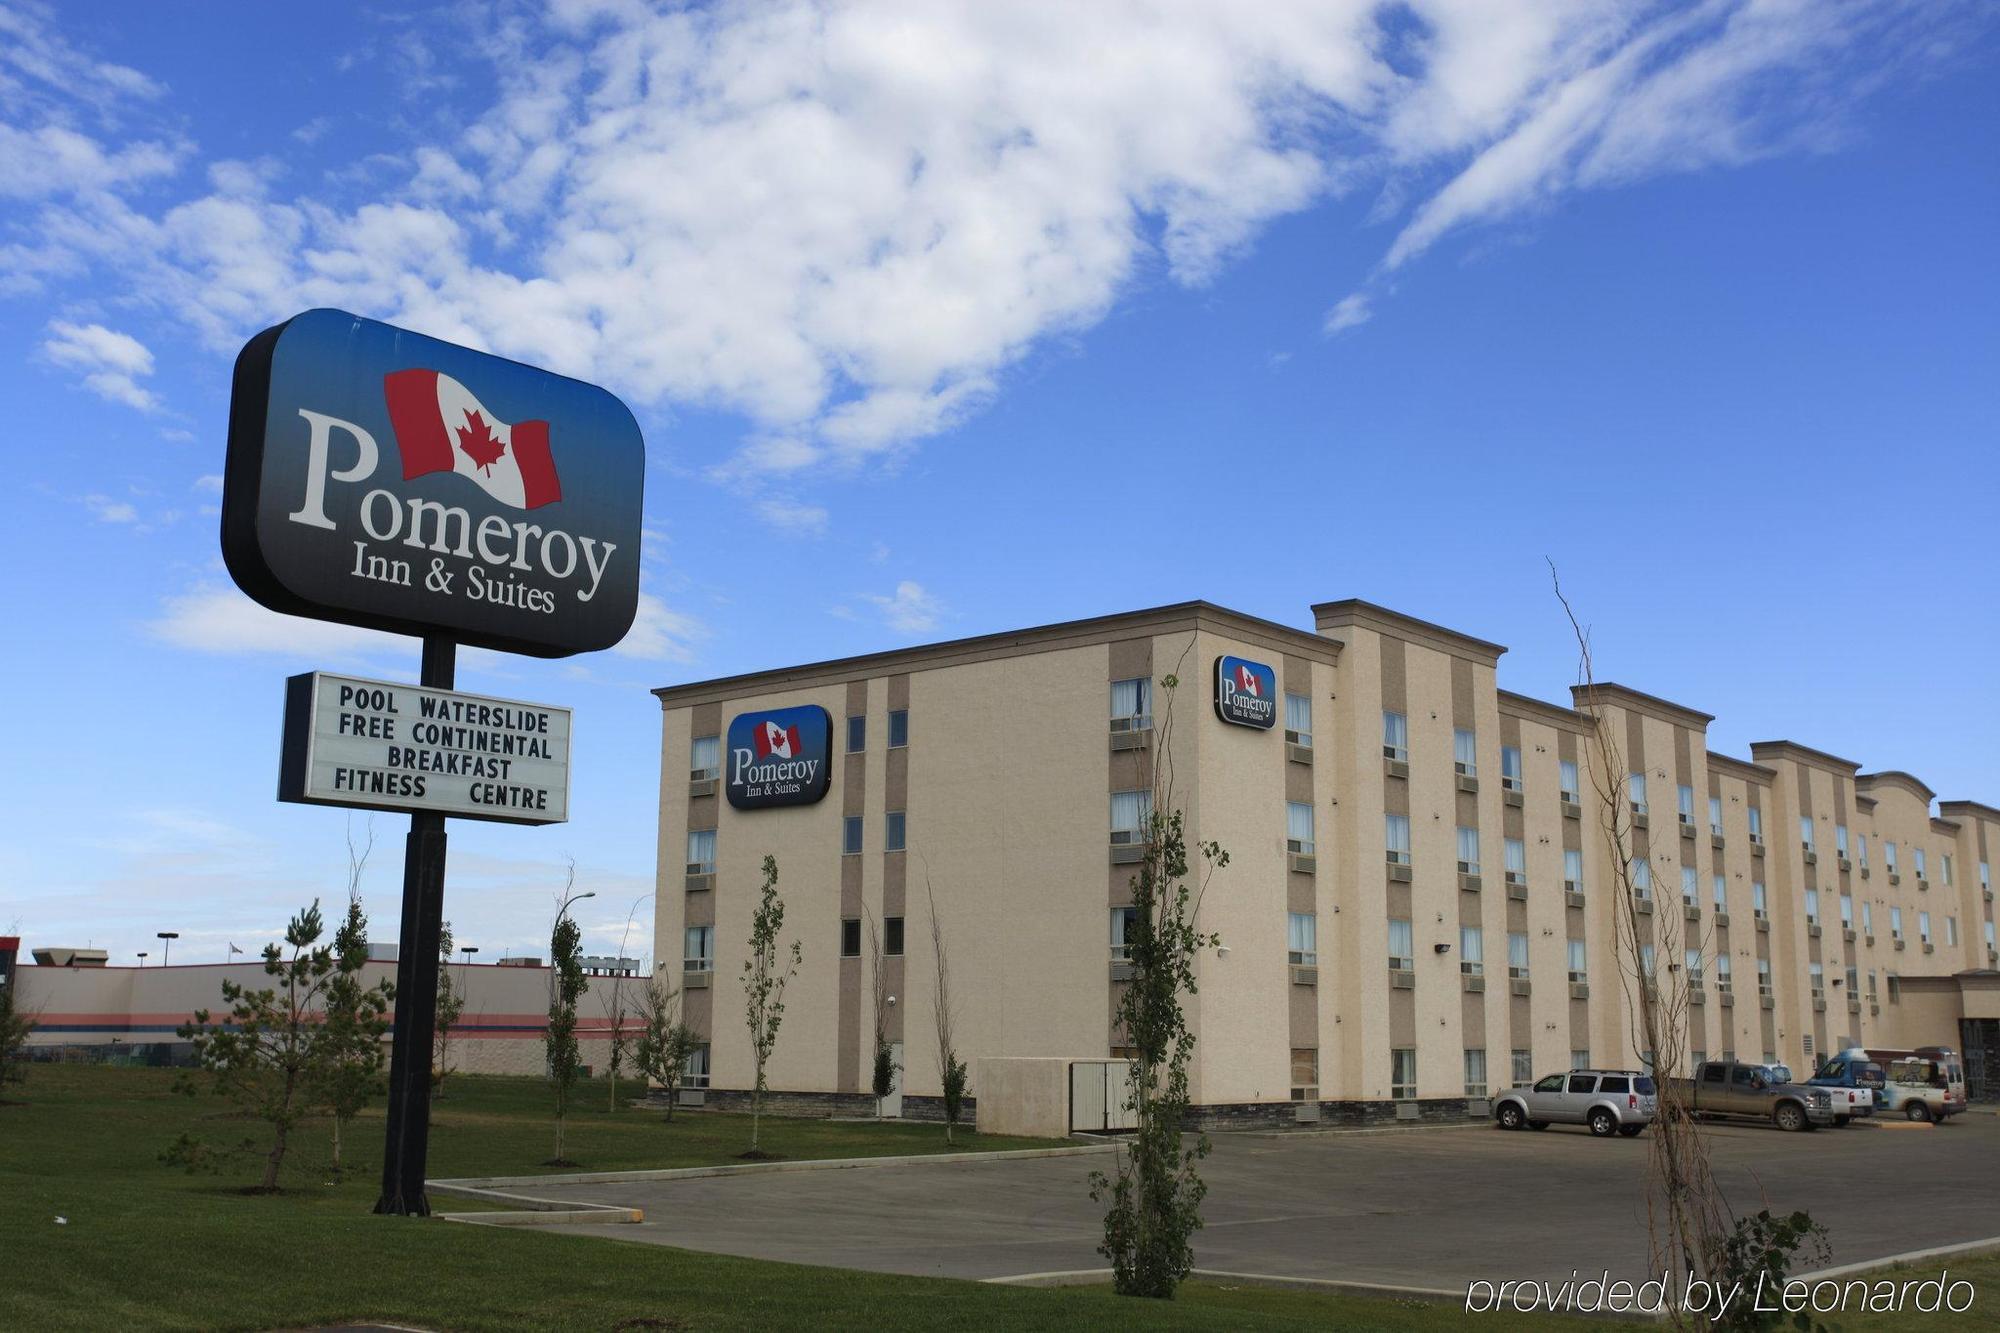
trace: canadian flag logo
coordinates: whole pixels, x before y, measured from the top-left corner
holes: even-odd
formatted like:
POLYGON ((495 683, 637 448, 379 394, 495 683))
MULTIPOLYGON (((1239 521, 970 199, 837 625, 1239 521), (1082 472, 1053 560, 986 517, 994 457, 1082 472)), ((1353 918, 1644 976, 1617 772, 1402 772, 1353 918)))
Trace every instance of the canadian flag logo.
POLYGON ((548 421, 536 420, 507 423, 496 417, 462 384, 444 373, 425 369, 406 369, 385 375, 385 396, 394 433, 402 456, 405 481, 438 472, 455 472, 468 478, 498 502, 519 509, 534 509, 561 500, 560 486, 550 450, 548 421))
POLYGON ((1253 697, 1261 697, 1261 687, 1258 675, 1248 664, 1239 664, 1237 671, 1239 691, 1253 697))
POLYGON ((754 739, 758 759, 770 758, 791 759, 796 757, 801 747, 798 727, 780 727, 772 720, 765 720, 757 728, 754 739))

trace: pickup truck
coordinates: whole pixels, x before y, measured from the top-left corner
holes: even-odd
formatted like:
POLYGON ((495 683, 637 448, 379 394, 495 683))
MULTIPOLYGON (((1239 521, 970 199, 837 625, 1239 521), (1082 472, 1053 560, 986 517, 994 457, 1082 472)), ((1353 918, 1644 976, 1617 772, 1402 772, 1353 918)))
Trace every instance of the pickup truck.
POLYGON ((1826 1088, 1832 1093, 1836 1127, 1874 1115, 1878 1097, 1885 1085, 1883 1067, 1867 1058, 1864 1052, 1857 1055, 1846 1053, 1828 1059, 1808 1082, 1808 1086, 1826 1088))
POLYGON ((1763 1119, 1786 1131, 1806 1131, 1836 1122, 1832 1090, 1775 1080, 1765 1066, 1727 1061, 1703 1062, 1693 1079, 1671 1080, 1688 1110, 1694 1115, 1763 1119))

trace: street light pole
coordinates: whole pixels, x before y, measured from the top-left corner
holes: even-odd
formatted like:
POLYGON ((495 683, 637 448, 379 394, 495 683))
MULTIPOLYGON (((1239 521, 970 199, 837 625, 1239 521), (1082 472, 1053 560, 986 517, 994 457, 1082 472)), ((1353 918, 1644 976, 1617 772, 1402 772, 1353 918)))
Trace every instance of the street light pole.
POLYGON ((556 995, 556 961, 553 955, 555 930, 573 903, 580 900, 597 896, 594 890, 570 895, 563 900, 553 921, 550 940, 551 950, 549 961, 548 994, 550 1008, 554 1007, 556 995))
POLYGON ((145 960, 149 955, 147 951, 138 951, 137 956, 141 969, 145 964, 145 960))
POLYGON ((180 937, 179 932, 171 931, 158 932, 156 937, 163 941, 163 959, 162 966, 167 966, 170 962, 171 941, 180 937))

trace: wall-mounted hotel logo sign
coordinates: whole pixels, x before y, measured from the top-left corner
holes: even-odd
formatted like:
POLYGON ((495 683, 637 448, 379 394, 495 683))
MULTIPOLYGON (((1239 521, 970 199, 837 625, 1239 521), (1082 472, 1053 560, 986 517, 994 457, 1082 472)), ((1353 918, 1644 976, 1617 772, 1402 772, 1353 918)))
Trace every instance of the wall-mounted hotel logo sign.
POLYGON ((602 388, 334 310, 310 310, 253 338, 237 359, 223 506, 223 550, 229 571, 246 593, 273 610, 408 634, 431 634, 505 651, 552 657, 608 648, 623 638, 636 612, 644 461, 642 437, 629 409, 602 388))
POLYGON ((728 801, 735 808, 747 810, 818 803, 826 794, 830 784, 831 719, 827 710, 817 705, 740 714, 730 722, 726 738, 725 789, 728 801))
POLYGON ((1224 722, 1260 729, 1272 729, 1277 715, 1275 672, 1271 666, 1223 654, 1216 659, 1215 706, 1218 717, 1224 722))
POLYGON ((566 821, 571 727, 570 709, 317 672, 288 677, 279 794, 283 801, 394 811, 423 812, 514 823, 545 824, 566 821))

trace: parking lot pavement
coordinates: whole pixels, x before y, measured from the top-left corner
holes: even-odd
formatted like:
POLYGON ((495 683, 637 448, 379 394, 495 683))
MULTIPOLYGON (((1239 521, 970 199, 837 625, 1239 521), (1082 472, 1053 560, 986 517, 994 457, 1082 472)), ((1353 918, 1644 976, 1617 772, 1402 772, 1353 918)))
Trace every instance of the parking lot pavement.
MULTIPOLYGON (((1640 1279, 1648 1266, 1643 1186, 1650 1136, 1604 1141, 1572 1128, 1514 1132, 1473 1128, 1370 1135, 1220 1135, 1202 1172, 1211 1187, 1195 1244, 1198 1267, 1231 1272, 1461 1290, 1471 1278, 1562 1278, 1573 1271, 1640 1279)), ((752 1257, 910 1274, 987 1278, 1100 1268, 1101 1208, 1089 1201, 1086 1178, 1104 1157, 899 1166, 534 1189, 537 1196, 642 1207, 645 1224, 574 1228, 578 1233, 752 1257)), ((1991 1165, 2000 1153, 2000 1117, 1970 1114, 1939 1128, 1881 1124, 1790 1135, 1757 1125, 1707 1125, 1713 1167, 1731 1213, 1805 1210, 1830 1228, 1835 1265, 2000 1234, 1991 1165)))

